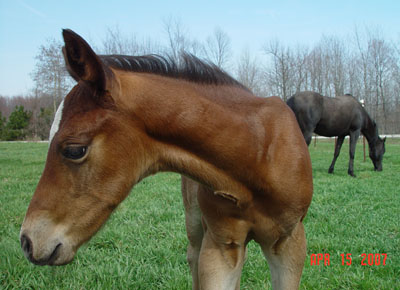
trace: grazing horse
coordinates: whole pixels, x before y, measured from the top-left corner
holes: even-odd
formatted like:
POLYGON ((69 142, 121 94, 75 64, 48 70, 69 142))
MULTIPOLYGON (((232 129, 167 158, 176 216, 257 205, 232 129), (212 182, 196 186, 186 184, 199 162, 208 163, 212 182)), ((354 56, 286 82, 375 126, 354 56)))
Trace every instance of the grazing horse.
POLYGON ((338 158, 345 136, 350 135, 350 156, 348 174, 355 177, 353 167, 356 145, 360 132, 367 138, 369 146, 369 155, 376 171, 382 171, 382 161, 385 150, 385 143, 386 137, 382 139, 379 137, 377 125, 371 118, 359 102, 352 95, 339 96, 335 98, 326 97, 314 92, 307 91, 305 92, 300 92, 291 97, 287 102, 288 106, 293 110, 295 114, 308 146, 311 141, 313 132, 319 135, 330 137, 334 136, 338 136, 335 148, 334 157, 328 172, 333 173, 336 160, 338 158))
POLYGON ((203 62, 193 56, 185 54, 180 65, 159 56, 132 57, 128 56, 97 56, 87 42, 71 30, 63 30, 65 46, 63 50, 68 71, 77 82, 59 107, 53 126, 45 168, 29 206, 20 233, 21 245, 26 257, 36 265, 62 265, 71 262, 79 247, 97 232, 120 202, 127 196, 133 186, 145 177, 160 171, 170 171, 182 174, 182 190, 189 242, 188 257, 193 279, 193 289, 238 289, 248 241, 253 240, 259 243, 271 269, 274 289, 296 289, 299 284, 306 254, 306 244, 303 221, 311 201, 313 188, 310 156, 294 115, 284 102, 277 97, 260 98, 253 95, 235 80, 214 66, 203 62))

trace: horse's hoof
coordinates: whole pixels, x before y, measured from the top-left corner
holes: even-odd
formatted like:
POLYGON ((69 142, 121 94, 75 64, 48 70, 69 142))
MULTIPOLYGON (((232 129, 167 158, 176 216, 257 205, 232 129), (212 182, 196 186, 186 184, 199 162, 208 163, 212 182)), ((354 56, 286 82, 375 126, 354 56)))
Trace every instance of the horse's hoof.
POLYGON ((333 169, 329 169, 328 172, 330 174, 331 174, 335 171, 333 169))

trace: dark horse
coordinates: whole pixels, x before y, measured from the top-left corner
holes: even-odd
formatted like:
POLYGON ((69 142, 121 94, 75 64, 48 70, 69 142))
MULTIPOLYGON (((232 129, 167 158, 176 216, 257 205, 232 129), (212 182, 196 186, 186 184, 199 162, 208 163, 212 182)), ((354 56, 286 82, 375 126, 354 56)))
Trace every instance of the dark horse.
POLYGON ((311 141, 313 132, 319 135, 329 137, 338 136, 335 148, 334 157, 329 169, 329 173, 333 173, 336 160, 339 155, 345 136, 350 135, 350 156, 348 174, 355 177, 353 167, 356 143, 361 132, 367 138, 369 146, 369 155, 373 163, 375 170, 382 171, 382 160, 385 149, 385 143, 386 137, 382 139, 379 136, 376 124, 357 100, 352 95, 339 96, 335 98, 326 97, 314 92, 307 91, 300 92, 292 96, 287 102, 288 106, 293 110, 295 114, 307 144, 308 146, 311 141))

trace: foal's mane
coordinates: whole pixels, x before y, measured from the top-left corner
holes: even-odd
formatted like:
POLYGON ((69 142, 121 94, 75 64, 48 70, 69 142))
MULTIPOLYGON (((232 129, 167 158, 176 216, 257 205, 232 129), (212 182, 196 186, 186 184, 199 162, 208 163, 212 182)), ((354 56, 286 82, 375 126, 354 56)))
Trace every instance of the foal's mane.
POLYGON ((184 52, 180 57, 179 62, 170 57, 164 57, 156 54, 141 56, 113 55, 101 55, 100 58, 105 64, 113 68, 134 72, 149 73, 186 80, 198 83, 218 85, 231 85, 239 87, 243 89, 250 90, 247 88, 211 62, 206 62, 201 60, 195 56, 184 52))

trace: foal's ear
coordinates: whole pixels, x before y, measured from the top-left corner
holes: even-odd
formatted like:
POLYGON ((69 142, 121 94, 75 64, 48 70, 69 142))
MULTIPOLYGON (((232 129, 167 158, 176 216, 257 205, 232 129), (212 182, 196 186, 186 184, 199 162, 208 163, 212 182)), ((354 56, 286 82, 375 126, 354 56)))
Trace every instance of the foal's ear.
POLYGON ((67 29, 63 29, 63 36, 65 44, 63 48, 64 59, 66 63, 67 69, 71 76, 78 82, 82 80, 97 92, 102 92, 106 90, 106 71, 100 59, 85 40, 80 36, 71 30, 67 29))

